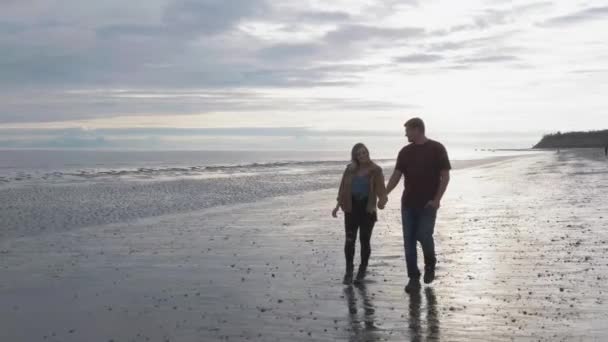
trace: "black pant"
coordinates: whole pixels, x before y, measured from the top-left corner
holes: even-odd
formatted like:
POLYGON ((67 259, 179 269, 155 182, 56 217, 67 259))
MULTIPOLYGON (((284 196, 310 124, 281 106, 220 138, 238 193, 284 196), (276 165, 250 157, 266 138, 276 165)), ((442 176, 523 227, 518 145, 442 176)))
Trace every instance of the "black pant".
POLYGON ((346 260, 346 268, 347 272, 352 272, 355 265, 353 265, 357 232, 360 228, 361 260, 361 268, 366 269, 371 252, 370 241, 374 225, 377 220, 376 212, 370 213, 366 210, 368 199, 357 199, 353 198, 352 212, 348 213, 345 213, 345 228, 346 238, 344 251, 346 260))

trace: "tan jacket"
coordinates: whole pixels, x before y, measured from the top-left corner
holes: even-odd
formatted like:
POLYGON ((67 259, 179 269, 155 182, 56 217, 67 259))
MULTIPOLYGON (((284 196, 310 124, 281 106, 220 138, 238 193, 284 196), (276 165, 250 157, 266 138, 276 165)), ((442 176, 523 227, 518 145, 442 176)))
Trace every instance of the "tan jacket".
MULTIPOLYGON (((367 206, 367 211, 371 213, 376 211, 377 200, 382 199, 387 197, 385 183, 382 168, 373 162, 370 172, 370 184, 369 195, 367 206)), ((352 210, 352 181, 357 172, 357 168, 356 164, 352 163, 347 166, 342 178, 337 199, 339 205, 344 212, 350 213, 352 210)))

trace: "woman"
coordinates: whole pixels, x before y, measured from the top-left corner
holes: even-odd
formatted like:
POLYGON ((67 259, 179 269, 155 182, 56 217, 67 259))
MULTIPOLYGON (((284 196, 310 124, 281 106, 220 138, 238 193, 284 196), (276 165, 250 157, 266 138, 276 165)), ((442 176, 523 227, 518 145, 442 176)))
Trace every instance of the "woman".
POLYGON ((337 217, 337 213, 340 208, 345 212, 345 228, 346 238, 344 251, 346 260, 346 273, 342 282, 346 285, 353 283, 354 257, 357 232, 360 229, 361 261, 354 283, 359 283, 365 278, 369 257, 371 253, 370 239, 374 225, 377 220, 376 207, 383 209, 387 201, 383 172, 381 168, 371 161, 368 149, 361 143, 357 143, 351 151, 351 163, 347 166, 342 178, 337 199, 337 204, 332 213, 332 217, 337 217))

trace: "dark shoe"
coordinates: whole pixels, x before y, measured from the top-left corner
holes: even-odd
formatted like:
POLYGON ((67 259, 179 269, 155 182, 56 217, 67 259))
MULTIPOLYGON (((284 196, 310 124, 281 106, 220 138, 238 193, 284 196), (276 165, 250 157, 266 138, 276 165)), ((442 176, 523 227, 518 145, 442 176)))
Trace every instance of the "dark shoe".
POLYGON ((419 278, 410 278, 408 283, 405 288, 405 292, 408 293, 418 292, 421 288, 421 286, 419 278))
POLYGON ((348 272, 344 275, 343 284, 346 285, 351 285, 353 281, 353 276, 352 272, 348 272))
POLYGON ((347 261, 346 266, 346 271, 343 280, 343 284, 346 285, 351 285, 353 280, 353 273, 354 265, 351 263, 347 261))
POLYGON ((358 272, 353 283, 358 284, 362 283, 366 275, 366 267, 359 267, 358 272))
POLYGON ((425 284, 429 284, 434 281, 435 277, 435 267, 425 267, 424 279, 423 279, 425 284))

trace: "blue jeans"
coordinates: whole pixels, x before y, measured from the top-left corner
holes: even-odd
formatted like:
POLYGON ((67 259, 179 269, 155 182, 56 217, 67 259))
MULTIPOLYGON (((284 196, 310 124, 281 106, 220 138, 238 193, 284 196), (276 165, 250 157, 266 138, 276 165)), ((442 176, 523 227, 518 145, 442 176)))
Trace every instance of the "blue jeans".
POLYGON ((417 263, 417 241, 420 241, 424 255, 425 267, 430 268, 434 268, 436 264, 435 248, 434 243, 433 236, 437 210, 433 208, 402 208, 402 218, 404 245, 408 278, 415 278, 420 277, 420 272, 417 263))

